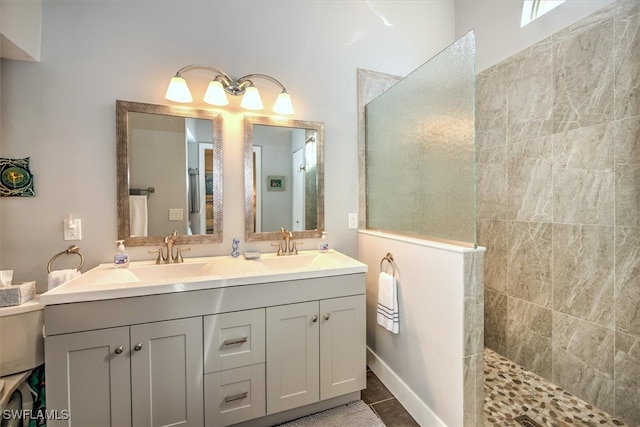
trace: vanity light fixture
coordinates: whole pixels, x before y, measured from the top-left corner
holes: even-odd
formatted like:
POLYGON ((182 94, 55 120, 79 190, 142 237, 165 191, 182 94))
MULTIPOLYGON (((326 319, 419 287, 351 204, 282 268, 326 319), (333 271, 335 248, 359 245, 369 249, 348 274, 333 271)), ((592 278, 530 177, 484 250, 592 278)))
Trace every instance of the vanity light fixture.
POLYGON ((279 81, 272 77, 264 74, 248 74, 236 80, 217 68, 204 65, 190 65, 179 69, 169 83, 165 98, 172 101, 183 103, 189 103, 193 101, 189 88, 182 74, 188 71, 199 69, 211 71, 216 74, 209 84, 202 101, 209 104, 219 106, 228 105, 227 93, 234 96, 244 95, 240 107, 251 110, 260 110, 264 109, 260 95, 252 80, 256 78, 269 80, 281 87, 281 92, 278 96, 272 110, 277 114, 286 115, 292 115, 294 112, 290 97, 285 88, 279 81))

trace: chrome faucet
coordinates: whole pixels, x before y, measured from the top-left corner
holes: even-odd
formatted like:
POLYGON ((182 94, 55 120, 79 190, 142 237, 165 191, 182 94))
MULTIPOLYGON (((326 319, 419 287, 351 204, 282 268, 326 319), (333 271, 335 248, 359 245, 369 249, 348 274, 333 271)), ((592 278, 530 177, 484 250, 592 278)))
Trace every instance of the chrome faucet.
POLYGON ((278 246, 277 256, 286 255, 298 255, 297 244, 299 242, 292 241, 292 232, 287 230, 283 227, 281 227, 280 231, 283 238, 284 242, 276 243, 271 246, 278 246))
POLYGON ((177 231, 174 231, 174 232, 164 237, 164 242, 166 249, 166 257, 163 256, 163 259, 164 263, 172 263, 174 262, 173 251, 173 246, 175 242, 177 239, 178 235, 177 231))
POLYGON ((174 232, 164 237, 163 242, 166 248, 166 257, 163 252, 162 248, 150 251, 148 253, 158 253, 158 256, 156 260, 156 264, 165 264, 180 263, 184 261, 182 254, 182 252, 191 250, 188 248, 176 248, 176 253, 174 257, 173 251, 173 247, 178 237, 177 231, 174 232))

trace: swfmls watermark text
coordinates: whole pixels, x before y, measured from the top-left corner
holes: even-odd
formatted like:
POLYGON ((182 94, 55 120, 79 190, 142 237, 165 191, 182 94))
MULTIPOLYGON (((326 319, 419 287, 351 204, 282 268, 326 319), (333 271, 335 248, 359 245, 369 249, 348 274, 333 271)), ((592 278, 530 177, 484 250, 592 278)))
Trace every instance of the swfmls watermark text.
POLYGON ((70 410, 40 410, 36 411, 30 410, 3 410, 1 414, 1 420, 27 420, 25 419, 33 420, 70 420, 70 410))

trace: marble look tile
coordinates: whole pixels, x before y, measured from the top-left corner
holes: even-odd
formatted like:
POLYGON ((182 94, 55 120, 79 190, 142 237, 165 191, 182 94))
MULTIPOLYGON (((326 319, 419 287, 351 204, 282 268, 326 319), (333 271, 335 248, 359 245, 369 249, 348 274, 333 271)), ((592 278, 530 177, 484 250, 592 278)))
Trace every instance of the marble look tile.
POLYGON ((553 151, 554 164, 553 173, 553 214, 554 222, 577 224, 613 225, 615 200, 614 196, 615 176, 613 171, 614 147, 614 126, 609 123, 561 132, 554 136, 553 151))
POLYGON ((485 289, 484 302, 485 312, 485 320, 484 318, 485 330, 484 341, 486 347, 490 348, 499 353, 506 354, 507 352, 506 334, 507 318, 507 298, 506 294, 485 289))
POLYGON ((553 210, 554 222, 577 224, 613 225, 614 213, 614 201, 615 177, 613 172, 601 172, 579 169, 561 169, 554 169, 553 178, 554 183, 553 196, 553 210))
POLYGON ((507 289, 507 222, 503 221, 485 220, 478 220, 478 244, 486 248, 484 255, 484 288, 500 291, 506 293, 507 289))
POLYGON ((506 79, 507 83, 507 103, 508 107, 507 126, 507 140, 514 141, 524 138, 538 137, 551 134, 553 130, 552 121, 553 91, 545 89, 553 87, 553 76, 549 71, 552 67, 552 46, 550 40, 545 40, 522 51, 505 62, 507 69, 506 79))
POLYGON ((503 145, 493 147, 477 151, 477 168, 476 172, 477 180, 477 217, 483 219, 506 219, 507 193, 507 147, 504 143, 503 145))
POLYGON ((464 427, 483 427, 484 385, 484 348, 480 353, 463 358, 464 368, 463 376, 464 388, 463 406, 464 414, 463 423, 464 427))
POLYGON ((464 298, 464 356, 468 356, 482 353, 484 346, 484 299, 483 273, 484 263, 483 252, 464 253, 464 281, 465 285, 464 298))
POLYGON ((516 298, 508 297, 507 329, 507 357, 530 371, 547 378, 551 377, 552 371, 551 337, 552 329, 552 311, 516 298))
POLYGON ((621 165, 616 168, 615 177, 615 196, 616 224, 624 226, 640 226, 640 215, 638 215, 638 207, 640 207, 640 187, 637 185, 640 180, 640 163, 633 165, 621 165))
POLYGON ((613 122, 609 122, 596 125, 560 132, 554 135, 553 148, 553 153, 554 165, 559 168, 570 168, 609 172, 613 171, 614 163, 614 147, 615 135, 613 122))
POLYGON ((552 263, 552 228, 550 223, 524 222, 511 222, 508 227, 508 295, 545 307, 551 307, 552 293, 551 267, 552 263))
POLYGON ((476 84, 476 144, 477 150, 484 150, 493 147, 506 144, 506 138, 507 109, 506 100, 506 67, 502 65, 498 65, 490 68, 477 75, 476 84))
POLYGON ((640 164, 640 121, 638 117, 629 119, 619 120, 614 122, 614 166, 617 167, 623 165, 635 165, 640 164))
POLYGON ((638 117, 621 120, 615 122, 614 141, 615 185, 615 217, 616 225, 623 226, 640 226, 640 215, 638 215, 638 206, 640 206, 640 188, 637 184, 640 178, 640 121, 638 117))
POLYGON ((508 192, 506 217, 510 220, 527 221, 549 221, 553 220, 552 205, 552 139, 550 135, 536 138, 521 140, 510 143, 508 147, 507 174, 507 182, 508 192))
POLYGON ((605 16, 586 19, 564 31, 560 32, 553 36, 553 72, 554 84, 553 127, 556 132, 602 123, 613 119, 614 58, 613 47, 613 17, 609 14, 605 16))
POLYGON ((553 299, 552 306, 554 310, 596 323, 609 328, 613 328, 614 302, 613 298, 614 286, 614 231, 613 227, 554 224, 552 228, 553 232, 553 299))
POLYGON ((615 308, 616 330, 640 337, 640 227, 615 227, 615 249, 616 253, 615 268, 615 308))
POLYGON ((614 20, 616 74, 615 79, 615 118, 618 119, 640 115, 640 4, 635 0, 619 1, 619 8, 614 20))
POLYGON ((614 413, 615 408, 614 399, 614 347, 615 335, 613 330, 560 313, 553 313, 553 336, 552 340, 553 354, 553 382, 581 398, 593 403, 607 412, 614 413))
POLYGON ((616 382, 615 383, 615 396, 616 410, 615 415, 622 419, 630 425, 640 426, 640 337, 634 337, 626 334, 618 333, 616 336, 615 371, 616 382))

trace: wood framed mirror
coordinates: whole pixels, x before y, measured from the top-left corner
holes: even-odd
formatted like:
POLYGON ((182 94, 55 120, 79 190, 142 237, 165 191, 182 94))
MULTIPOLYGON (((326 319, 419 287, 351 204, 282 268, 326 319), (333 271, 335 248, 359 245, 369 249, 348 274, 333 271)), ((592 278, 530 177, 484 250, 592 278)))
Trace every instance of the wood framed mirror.
POLYGON ((285 228, 293 233, 293 238, 320 237, 324 227, 324 123, 247 115, 244 119, 245 236, 247 241, 278 240, 282 238, 280 227, 285 228))
POLYGON ((179 106, 169 106, 116 100, 118 239, 124 240, 126 246, 163 245, 163 237, 176 230, 180 234, 177 243, 216 243, 222 241, 223 186, 222 181, 222 118, 220 114, 212 111, 179 106))

